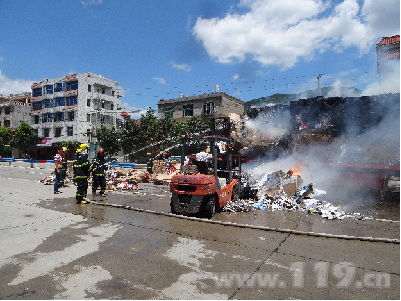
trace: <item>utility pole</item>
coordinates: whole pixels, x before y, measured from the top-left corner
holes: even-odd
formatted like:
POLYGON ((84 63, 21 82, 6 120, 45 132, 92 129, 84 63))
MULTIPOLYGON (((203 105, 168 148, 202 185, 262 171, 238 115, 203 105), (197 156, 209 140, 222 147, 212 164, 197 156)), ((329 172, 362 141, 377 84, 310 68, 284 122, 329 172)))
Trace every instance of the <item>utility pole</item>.
POLYGON ((318 82, 318 96, 322 96, 321 90, 320 79, 323 74, 319 74, 317 78, 318 82))

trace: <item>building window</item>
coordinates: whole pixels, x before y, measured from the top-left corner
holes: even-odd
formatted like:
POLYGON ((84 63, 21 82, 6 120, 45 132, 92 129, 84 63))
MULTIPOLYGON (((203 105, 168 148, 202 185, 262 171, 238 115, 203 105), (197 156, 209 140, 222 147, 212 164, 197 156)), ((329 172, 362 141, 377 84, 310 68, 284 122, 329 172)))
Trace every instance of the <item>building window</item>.
POLYGON ((208 102, 203 104, 203 109, 202 114, 205 115, 210 115, 214 114, 214 108, 215 110, 214 102, 208 102))
POLYGON ((65 105, 68 106, 76 105, 77 103, 77 97, 75 96, 71 96, 73 97, 66 97, 65 100, 65 105))
POLYGON ((75 115, 73 111, 69 112, 68 113, 68 121, 74 121, 74 119, 75 115))
POLYGON ((40 120, 39 116, 37 115, 35 115, 34 118, 34 124, 39 124, 40 120))
POLYGON ((54 104, 53 99, 46 99, 42 102, 44 102, 44 108, 53 108, 54 104))
POLYGON ((101 124, 104 124, 106 120, 105 121, 105 117, 106 116, 102 115, 101 114, 100 119, 101 124))
POLYGON ((36 102, 32 104, 32 110, 34 111, 38 110, 42 110, 42 103, 40 102, 36 102))
POLYGON ((87 122, 90 122, 90 114, 87 114, 87 122))
POLYGON ((62 92, 63 90, 63 83, 56 83, 54 86, 54 92, 62 92))
POLYGON ((72 82, 67 82, 66 85, 66 91, 77 90, 78 88, 78 81, 70 81, 72 82))
POLYGON ((102 94, 105 94, 105 88, 102 88, 102 94))
POLYGON ((164 117, 169 118, 173 118, 173 112, 174 114, 173 107, 167 107, 169 108, 164 108, 164 117))
POLYGON ((45 88, 46 94, 53 94, 53 85, 46 85, 45 88))
POLYGON ((73 136, 73 127, 67 127, 67 136, 73 136))
POLYGON ((53 113, 46 113, 48 114, 43 114, 42 117, 42 122, 44 123, 49 122, 53 122, 53 113))
POLYGON ((89 83, 88 85, 88 92, 91 92, 92 88, 92 87, 89 83))
POLYGON ((90 107, 91 105, 91 99, 87 99, 87 106, 90 107))
POLYGON ((55 136, 56 138, 61 137, 62 128, 55 128, 55 136))
POLYGON ((63 106, 65 105, 65 101, 64 97, 59 97, 55 98, 55 107, 58 106, 63 106))
POLYGON ((63 121, 64 119, 64 112, 58 112, 54 113, 54 120, 55 122, 59 121, 63 121))
POLYGON ((102 104, 101 107, 104 108, 105 108, 105 102, 106 101, 102 100, 102 104))
POLYGON ((45 128, 44 130, 43 128, 43 136, 46 138, 50 136, 50 129, 49 128, 45 128))
POLYGON ((6 115, 10 115, 11 113, 11 107, 5 107, 5 110, 4 114, 6 115))
POLYGON ((188 104, 183 106, 183 117, 192 117, 193 115, 193 104, 188 104))
POLYGON ((32 89, 32 97, 37 97, 42 96, 42 88, 34 88, 36 89, 32 89))
POLYGON ((9 120, 4 120, 4 127, 9 128, 11 127, 11 121, 9 120))

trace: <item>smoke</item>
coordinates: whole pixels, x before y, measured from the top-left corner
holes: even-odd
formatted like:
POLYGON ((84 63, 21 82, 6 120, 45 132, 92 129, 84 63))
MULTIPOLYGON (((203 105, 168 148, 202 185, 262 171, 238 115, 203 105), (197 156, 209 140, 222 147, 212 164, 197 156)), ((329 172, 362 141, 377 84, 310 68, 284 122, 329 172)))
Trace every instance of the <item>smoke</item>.
POLYGON ((400 93, 400 60, 384 60, 381 63, 380 69, 385 70, 381 75, 380 81, 371 84, 363 91, 363 95, 377 95, 387 93, 400 93))
POLYGON ((265 142, 270 143, 278 140, 285 134, 286 134, 290 126, 289 111, 277 110, 273 110, 266 114, 260 114, 257 118, 253 119, 249 119, 245 120, 245 127, 251 131, 254 134, 255 138, 265 142))
MULTIPOLYGON (((400 94, 383 94, 369 97, 351 97, 343 99, 342 114, 337 116, 342 119, 336 126, 342 128, 342 135, 332 137, 332 141, 322 142, 299 143, 298 148, 290 154, 284 152, 275 160, 266 152, 259 162, 246 163, 242 166, 243 170, 251 172, 258 181, 267 174, 281 170, 286 172, 300 162, 302 163, 301 173, 304 184, 313 183, 316 188, 328 191, 327 197, 330 201, 334 199, 339 203, 355 205, 377 201, 381 183, 376 181, 372 170, 359 169, 354 166, 379 165, 399 165, 400 161, 400 94)), ((281 115, 281 118, 288 118, 279 123, 264 121, 262 117, 245 124, 252 129, 259 126, 255 132, 265 134, 278 133, 277 128, 284 130, 283 126, 287 126, 286 131, 291 132, 289 115, 281 115)), ((312 133, 307 139, 313 136, 312 133)))

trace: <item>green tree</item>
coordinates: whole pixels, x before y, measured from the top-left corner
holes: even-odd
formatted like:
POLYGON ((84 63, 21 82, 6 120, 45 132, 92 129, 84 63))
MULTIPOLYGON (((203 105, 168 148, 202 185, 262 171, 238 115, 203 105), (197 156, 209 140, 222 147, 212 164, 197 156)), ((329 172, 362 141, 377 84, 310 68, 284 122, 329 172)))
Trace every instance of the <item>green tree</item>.
POLYGON ((0 126, 0 156, 3 157, 11 157, 12 153, 12 149, 10 145, 11 145, 12 141, 12 134, 11 130, 2 126, 0 126))
POLYGON ((120 140, 121 134, 116 131, 115 127, 108 128, 104 126, 103 126, 98 130, 97 135, 97 139, 102 148, 104 149, 106 154, 110 157, 118 153, 121 149, 120 140))
POLYGON ((132 152, 137 149, 137 145, 140 145, 140 126, 138 121, 129 119, 130 120, 125 121, 124 125, 122 130, 120 143, 122 149, 125 154, 128 154, 132 152))
POLYGON ((39 143, 40 143, 41 139, 36 133, 34 129, 29 125, 25 122, 22 122, 18 128, 15 131, 12 136, 12 146, 17 147, 25 153, 29 147, 33 146, 39 143))

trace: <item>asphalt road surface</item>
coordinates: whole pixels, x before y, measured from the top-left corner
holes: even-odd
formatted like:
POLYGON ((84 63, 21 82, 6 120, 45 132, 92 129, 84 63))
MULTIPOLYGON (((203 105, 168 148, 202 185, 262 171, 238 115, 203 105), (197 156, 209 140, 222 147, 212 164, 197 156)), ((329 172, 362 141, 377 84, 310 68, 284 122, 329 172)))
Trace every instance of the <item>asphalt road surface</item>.
POLYGON ((317 215, 291 211, 257 211, 236 213, 220 212, 210 221, 185 219, 168 215, 170 192, 167 186, 141 184, 135 192, 108 192, 105 198, 89 196, 93 201, 115 206, 103 206, 96 203, 75 205, 75 186, 63 188, 63 194, 53 195, 53 187, 39 182, 52 168, 51 164, 36 164, 32 169, 28 163, 0 163, 0 299, 236 299, 400 299, 400 236, 399 207, 395 205, 377 205, 366 208, 373 218, 362 220, 347 218, 340 220, 327 220, 317 215), (302 235, 306 232, 343 235, 345 239, 302 235), (357 237, 384 238, 376 241, 366 241, 357 237), (138 209, 154 210, 159 213, 142 212, 138 209), (292 234, 279 229, 295 230, 292 234))

